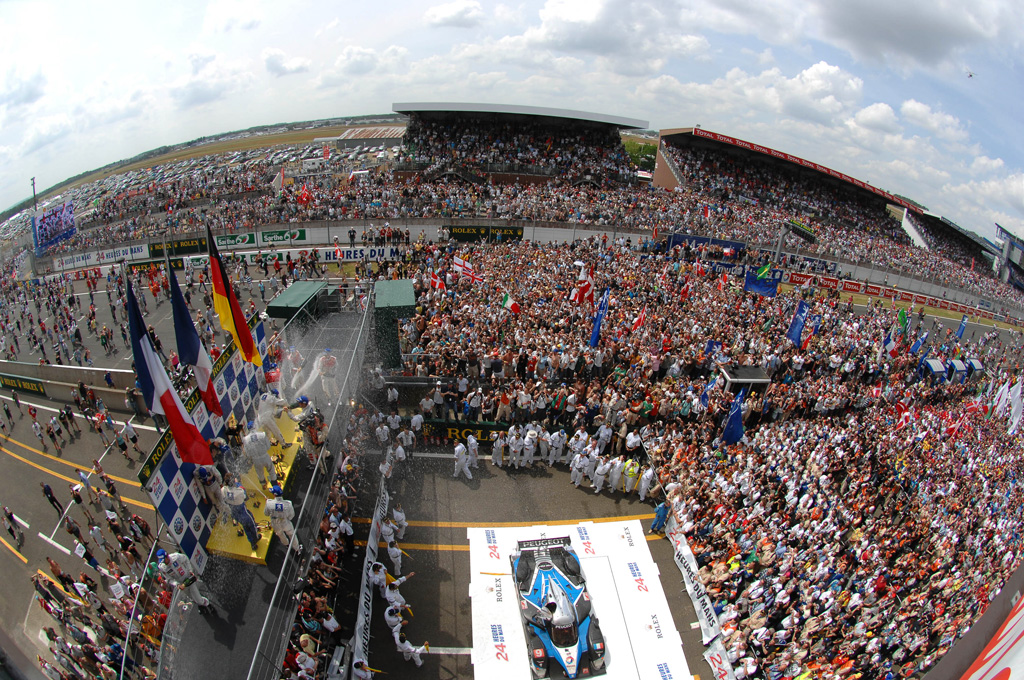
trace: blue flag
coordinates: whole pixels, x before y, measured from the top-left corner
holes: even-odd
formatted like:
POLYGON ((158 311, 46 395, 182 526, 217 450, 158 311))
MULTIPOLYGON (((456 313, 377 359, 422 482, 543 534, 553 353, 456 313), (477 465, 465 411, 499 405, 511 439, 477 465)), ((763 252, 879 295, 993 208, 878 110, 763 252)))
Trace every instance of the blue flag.
POLYGON ((179 357, 182 362, 193 367, 193 373, 204 404, 209 412, 223 417, 223 412, 212 382, 212 361, 194 326, 185 300, 181 292, 174 272, 168 259, 166 265, 171 299, 174 328, 179 357))
POLYGON ((929 347, 924 353, 920 359, 918 364, 917 369, 918 374, 921 374, 923 369, 925 365, 925 362, 928 357, 930 351, 929 347))
POLYGON ((807 302, 801 300, 794 315, 786 335, 795 345, 800 345, 802 335, 810 307, 807 302))
POLYGON ((711 381, 707 384, 700 397, 700 402, 705 409, 709 406, 709 394, 710 390, 714 387, 717 381, 716 378, 713 377, 711 381))
POLYGON ((816 335, 819 331, 820 325, 822 318, 822 314, 815 314, 808 317, 812 327, 811 332, 812 335, 816 335))
POLYGON ((722 436, 722 441, 728 445, 734 444, 742 439, 744 433, 744 429, 742 415, 742 406, 746 391, 744 388, 733 401, 726 421, 722 436))
POLYGON ((594 323, 591 337, 589 347, 597 347, 600 336, 601 326, 608 310, 609 302, 610 288, 606 288, 599 305, 597 313, 594 318, 594 323))
POLYGON ((778 280, 770 278, 759 278, 758 273, 755 269, 754 271, 748 271, 745 276, 744 286, 744 290, 748 292, 753 292, 766 297, 772 298, 776 296, 778 292, 778 280))
POLYGON ((920 350, 924 343, 928 339, 929 332, 926 332, 916 340, 912 345, 910 349, 911 353, 916 355, 920 350))
POLYGON ((959 339, 962 339, 963 334, 966 328, 968 316, 963 314, 963 316, 958 329, 955 336, 959 339))
POLYGON ((708 340, 704 352, 705 355, 710 355, 716 352, 722 348, 723 344, 719 341, 708 340))

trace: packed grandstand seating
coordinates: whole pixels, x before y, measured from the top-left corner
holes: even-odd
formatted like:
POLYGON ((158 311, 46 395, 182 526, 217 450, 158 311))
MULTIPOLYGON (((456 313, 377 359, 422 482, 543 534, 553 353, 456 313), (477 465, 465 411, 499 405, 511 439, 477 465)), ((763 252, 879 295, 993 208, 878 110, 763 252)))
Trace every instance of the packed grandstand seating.
MULTIPOLYGON (((1015 451, 1020 436, 1006 434, 1005 418, 988 419, 970 406, 978 385, 933 383, 921 377, 918 358, 904 347, 891 359, 879 346, 897 313, 880 303, 861 311, 840 302, 836 294, 812 298, 812 314, 822 314, 822 326, 804 347, 781 341, 799 298, 794 292, 771 299, 743 293, 737 284, 719 288, 717 275, 696 265, 696 251, 653 257, 638 247, 591 238, 577 246, 513 244, 478 247, 427 246, 396 274, 416 279, 418 311, 401 329, 406 374, 438 379, 440 401, 425 387, 420 408, 430 416, 499 422, 587 439, 575 433, 610 426, 603 454, 631 456, 629 434, 638 431, 656 473, 652 496, 672 500, 719 617, 736 677, 796 677, 813 670, 817 677, 911 677, 928 670, 972 625, 1020 561, 1022 508, 1015 451), (771 376, 771 385, 742 402, 746 438, 731 447, 720 440, 732 399, 717 367, 760 366, 771 376), (594 267, 595 289, 612 288, 611 303, 598 347, 590 349, 590 306, 569 299, 581 267, 594 267), (467 260, 484 281, 460 280, 452 265, 455 256, 467 260), (506 292, 521 303, 521 313, 511 314, 496 303, 506 292), (431 286, 431 270, 448 281, 445 290, 431 286), (643 308, 647 321, 632 330, 643 308), (708 353, 709 339, 724 343, 708 353)), ((912 325, 911 338, 931 330, 931 357, 980 356, 992 377, 1013 364, 1016 350, 990 333, 969 337, 959 347, 950 333, 927 320, 912 325)))
POLYGON ((217 171, 196 172, 169 185, 146 184, 142 173, 136 177, 139 191, 105 195, 93 203, 97 209, 79 235, 52 248, 52 255, 148 237, 202 231, 208 224, 216 229, 247 230, 268 223, 337 219, 469 218, 480 217, 615 226, 644 231, 681 229, 693 233, 774 245, 779 224, 792 218, 817 221, 820 239, 812 246, 789 236, 786 246, 809 254, 889 267, 1010 306, 1024 307, 1024 293, 995 279, 988 266, 969 267, 972 254, 960 240, 924 227, 931 251, 914 246, 897 221, 888 214, 883 201, 839 188, 835 182, 717 150, 662 145, 677 165, 687 184, 672 193, 643 184, 602 185, 573 183, 582 174, 625 171, 630 165, 616 134, 597 128, 571 132, 539 125, 526 131, 501 122, 444 123, 413 118, 399 159, 433 166, 453 162, 480 170, 488 164, 531 164, 555 173, 547 183, 474 183, 451 177, 399 179, 387 170, 347 184, 292 185, 279 196, 268 190, 273 168, 266 164, 218 167, 217 171), (310 201, 300 200, 302 186, 308 186, 310 201))
POLYGON ((545 175, 570 182, 590 176, 598 180, 632 181, 635 171, 617 130, 609 126, 594 127, 572 126, 564 124, 524 123, 520 120, 477 119, 462 117, 451 121, 428 120, 411 115, 399 162, 427 167, 427 171, 449 167, 461 167, 477 172, 495 172, 545 175))
MULTIPOLYGON (((783 340, 801 290, 766 298, 743 292, 734 280, 726 285, 687 248, 661 255, 624 236, 551 246, 523 243, 460 247, 450 243, 406 245, 408 258, 377 270, 378 278, 414 278, 418 311, 400 330, 405 373, 444 381, 456 416, 574 432, 608 424, 607 454, 628 455, 630 433, 639 433, 655 476, 651 496, 672 501, 720 619, 736 677, 796 677, 815 670, 822 677, 908 677, 928 670, 975 622, 1020 561, 1024 510, 1018 478, 1020 435, 1008 435, 1004 418, 984 418, 973 398, 979 383, 947 384, 922 377, 920 356, 908 352, 909 339, 930 330, 932 358, 979 357, 993 386, 1005 382, 1020 353, 1019 336, 1003 342, 994 333, 970 333, 959 342, 932 321, 917 320, 893 357, 880 344, 897 320, 896 312, 880 302, 860 311, 829 293, 809 300, 821 326, 800 347, 783 340), (719 367, 761 366, 772 379, 764 391, 749 394, 743 404, 746 439, 728 446, 720 438, 732 401, 719 367), (581 269, 593 269, 596 290, 613 291, 599 346, 589 348, 591 307, 569 299, 581 269), (452 266, 455 255, 467 259, 484 280, 459 279, 452 266), (497 303, 506 292, 521 304, 515 315, 497 303), (472 392, 458 384, 482 390, 478 407, 470 406, 472 392), (445 289, 431 287, 431 272, 448 281, 445 289)), ((101 202, 97 213, 104 226, 78 234, 72 248, 94 247, 160 233, 188 233, 211 226, 237 230, 284 221, 479 216, 627 227, 648 232, 659 226, 771 245, 780 222, 792 218, 820 220, 818 244, 791 243, 816 254, 883 263, 1020 305, 1024 298, 978 269, 971 271, 950 239, 928 232, 932 252, 913 246, 881 204, 766 166, 748 165, 727 154, 675 148, 671 152, 688 184, 674 193, 644 186, 573 185, 570 172, 546 184, 475 184, 455 179, 400 181, 386 171, 347 186, 298 188, 240 198, 232 189, 251 186, 245 177, 225 176, 217 187, 201 183, 101 202)), ((296 633, 296 657, 305 631, 334 618, 316 597, 334 588, 329 567, 305 598, 296 633)), ((449 141, 475 163, 489 162, 463 131, 449 141)), ((429 133, 430 154, 407 146, 407 159, 431 161, 448 150, 429 133)), ((551 156, 545 143, 537 164, 548 168, 551 156)), ((423 394, 422 410, 433 412, 433 401, 423 394)))

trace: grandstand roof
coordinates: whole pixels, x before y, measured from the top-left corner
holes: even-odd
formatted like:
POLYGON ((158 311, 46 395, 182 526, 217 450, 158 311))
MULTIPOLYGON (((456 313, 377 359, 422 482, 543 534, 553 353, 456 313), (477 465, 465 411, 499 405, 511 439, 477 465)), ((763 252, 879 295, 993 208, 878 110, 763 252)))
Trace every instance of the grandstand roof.
POLYGON ((929 219, 933 225, 943 227, 950 229, 979 246, 982 250, 986 251, 993 255, 999 255, 1000 251, 996 246, 979 235, 956 224, 947 218, 926 210, 921 215, 922 218, 929 219))
POLYGON ((890 202, 908 209, 915 213, 922 213, 921 206, 862 181, 822 165, 767 147, 733 137, 713 132, 697 127, 660 130, 660 137, 664 139, 674 137, 694 137, 730 145, 750 151, 760 153, 781 161, 786 162, 812 170, 870 192, 883 198, 890 202))
POLYGON ((481 113, 556 118, 602 124, 629 129, 648 129, 649 121, 567 109, 514 105, 477 103, 435 102, 413 102, 411 103, 393 103, 392 110, 397 113, 406 114, 431 112, 442 113, 481 113))

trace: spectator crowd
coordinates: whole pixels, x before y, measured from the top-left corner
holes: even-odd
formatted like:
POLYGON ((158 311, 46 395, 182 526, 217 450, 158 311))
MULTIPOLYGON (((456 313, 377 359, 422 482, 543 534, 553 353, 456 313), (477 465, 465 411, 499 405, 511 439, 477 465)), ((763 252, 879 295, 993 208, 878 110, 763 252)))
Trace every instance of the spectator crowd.
MULTIPOLYGON (((470 247, 440 244, 421 249, 407 274, 416 278, 417 311, 401 328, 405 373, 432 379, 415 411, 422 417, 495 421, 513 428, 494 445, 539 438, 543 449, 559 446, 559 463, 572 465, 577 486, 589 475, 597 492, 624 494, 640 493, 671 508, 700 565, 700 576, 714 601, 737 677, 782 678, 816 670, 827 677, 913 675, 925 672, 970 628, 1020 561, 1022 512, 1015 452, 1021 437, 1007 434, 1005 418, 985 416, 994 386, 1017 381, 1020 338, 980 329, 958 340, 951 330, 915 314, 891 355, 881 343, 897 326, 897 311, 878 301, 860 310, 834 293, 806 294, 811 323, 797 344, 785 337, 800 297, 797 290, 771 299, 744 292, 738 281, 723 281, 698 252, 681 249, 663 255, 596 239, 564 245, 510 244, 470 247), (724 370, 738 366, 761 367, 771 380, 765 389, 749 392, 738 408, 745 425, 744 439, 726 445, 722 433, 739 389, 726 390, 724 370), (950 385, 920 373, 922 358, 979 357, 987 367, 984 380, 950 385), (597 299, 609 288, 609 309, 596 346, 590 347, 593 307, 577 294, 585 277, 592 276, 597 299), (909 346, 927 330, 930 340, 915 354, 909 346), (501 305, 505 293, 519 303, 518 314, 501 305), (643 471, 626 467, 632 459, 649 465, 643 471)), ((510 446, 509 460, 521 460, 510 446)))

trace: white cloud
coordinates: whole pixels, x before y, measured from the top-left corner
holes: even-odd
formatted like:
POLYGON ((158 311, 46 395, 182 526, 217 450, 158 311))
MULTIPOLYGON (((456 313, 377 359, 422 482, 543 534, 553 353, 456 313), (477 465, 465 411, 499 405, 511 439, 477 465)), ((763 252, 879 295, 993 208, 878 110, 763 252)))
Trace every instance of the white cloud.
POLYGON ((42 98, 46 90, 47 79, 40 70, 29 76, 20 75, 12 68, 7 74, 0 88, 0 109, 13 110, 28 106, 38 101, 42 98))
POLYGON ((574 56, 599 59, 602 66, 619 74, 644 75, 660 70, 670 59, 686 59, 703 56, 711 47, 705 36, 689 33, 681 23, 678 9, 673 3, 653 0, 548 0, 539 12, 541 24, 528 27, 521 36, 509 37, 522 43, 524 51, 542 49, 574 56))
POLYGON ((315 37, 319 37, 320 35, 332 33, 340 24, 340 20, 338 18, 334 18, 324 26, 316 30, 314 34, 315 37))
POLYGON ((67 136, 73 131, 74 127, 70 116, 65 114, 35 119, 30 125, 28 131, 18 151, 22 155, 28 155, 36 153, 57 141, 67 136))
MULTIPOLYGON (((990 158, 984 155, 974 157, 970 167, 971 174, 993 173, 1005 167, 1002 158, 990 158)), ((1024 191, 1024 185, 1020 188, 1024 191)))
POLYGON ((257 3, 246 0, 216 0, 207 6, 202 28, 207 32, 222 33, 229 33, 235 30, 251 31, 259 27, 262 22, 262 13, 257 3))
POLYGON ((931 68, 956 62, 967 51, 984 46, 1015 48, 1024 36, 1024 4, 1004 0, 979 0, 969 3, 927 0, 756 0, 690 0, 680 4, 684 23, 694 31, 709 30, 728 35, 753 35, 770 44, 792 47, 817 41, 842 49, 860 60, 889 65, 895 69, 931 68))
POLYGON ((863 88, 863 81, 838 67, 822 61, 815 64, 798 74, 795 78, 781 80, 776 86, 780 94, 781 109, 783 113, 799 118, 827 123, 835 120, 846 112, 860 100, 863 88))
POLYGON ((881 102, 876 102, 856 112, 853 119, 858 126, 874 131, 892 133, 899 132, 900 128, 895 112, 888 104, 881 102))
POLYGON ((296 57, 287 58, 283 50, 274 48, 265 48, 262 53, 262 57, 267 71, 273 75, 278 77, 306 72, 309 70, 311 64, 310 60, 306 58, 296 57))
POLYGON ((347 46, 337 58, 334 65, 337 70, 346 75, 364 75, 369 73, 376 67, 378 60, 378 56, 375 49, 356 46, 347 46))
POLYGON ((841 2, 819 0, 809 6, 809 10, 820 22, 821 36, 849 50, 854 56, 874 62, 891 62, 896 66, 934 66, 953 60, 966 49, 999 40, 1018 42, 1022 36, 1024 17, 1021 4, 991 0, 978 0, 970 3, 927 0, 845 0, 841 2))
POLYGON ((979 214, 990 234, 993 230, 992 223, 997 222, 1020 234, 1024 223, 1024 174, 1018 171, 1001 177, 980 181, 971 181, 943 186, 943 194, 946 198, 951 215, 963 215, 970 214, 975 220, 979 214))
POLYGON ((194 53, 188 56, 188 58, 191 65, 192 74, 196 75, 204 68, 216 59, 216 55, 211 53, 202 54, 194 53))
POLYGON ((253 77, 249 71, 240 66, 210 59, 197 71, 194 70, 190 76, 178 81, 169 88, 169 95, 179 109, 188 109, 209 104, 225 98, 246 88, 252 83, 253 77))
POLYGON ((434 27, 446 27, 471 28, 480 25, 485 18, 480 3, 475 0, 454 0, 447 3, 431 7, 424 13, 424 19, 427 24, 434 27))
POLYGON ((903 102, 900 109, 902 117, 908 122, 924 129, 944 140, 954 142, 962 142, 967 140, 968 136, 967 131, 962 127, 959 119, 952 115, 932 110, 930 105, 911 99, 903 102))
POLYGON ((330 86, 342 84, 351 85, 354 77, 366 76, 372 73, 390 73, 404 66, 408 52, 406 48, 393 45, 380 52, 373 48, 353 45, 345 47, 335 60, 332 68, 320 74, 317 80, 321 86, 330 86))

